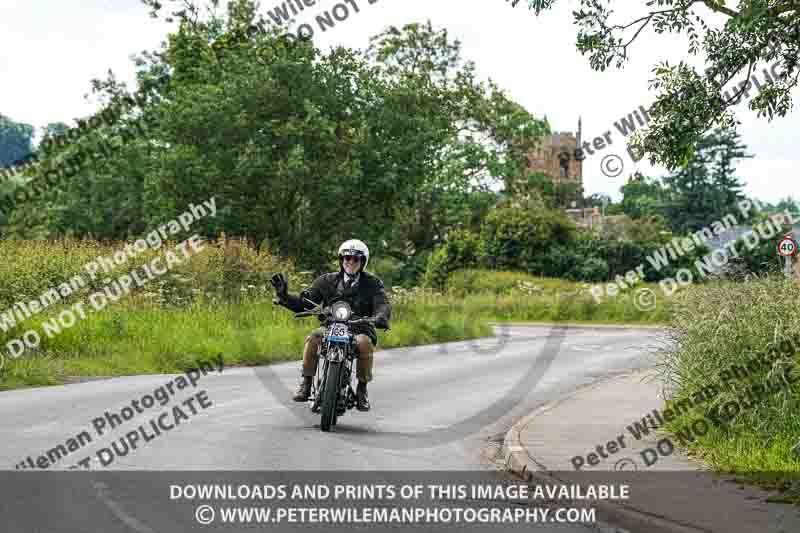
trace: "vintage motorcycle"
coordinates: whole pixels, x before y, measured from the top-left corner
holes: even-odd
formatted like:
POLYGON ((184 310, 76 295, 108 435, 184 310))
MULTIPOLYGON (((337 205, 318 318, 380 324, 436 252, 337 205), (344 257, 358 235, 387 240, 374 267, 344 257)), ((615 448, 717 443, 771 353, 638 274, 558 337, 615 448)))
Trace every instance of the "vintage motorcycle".
POLYGON ((352 325, 369 323, 375 326, 375 318, 363 318, 354 316, 348 303, 339 300, 327 308, 313 302, 315 309, 294 314, 295 318, 316 316, 320 321, 325 333, 317 355, 321 364, 317 364, 317 375, 312 384, 312 391, 310 399, 312 412, 321 414, 321 430, 328 433, 339 417, 356 405, 356 395, 352 385, 356 376, 355 369, 358 357, 358 350, 354 335, 351 331, 352 325))

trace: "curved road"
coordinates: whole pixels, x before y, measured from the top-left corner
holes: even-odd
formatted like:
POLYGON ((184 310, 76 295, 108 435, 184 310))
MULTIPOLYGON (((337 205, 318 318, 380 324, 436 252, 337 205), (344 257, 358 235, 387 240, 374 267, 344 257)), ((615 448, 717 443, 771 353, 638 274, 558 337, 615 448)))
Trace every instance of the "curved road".
MULTIPOLYGON (((7 470, 44 459, 48 472, 82 464, 93 471, 138 470, 258 470, 439 471, 496 470, 496 457, 506 431, 517 419, 573 390, 615 373, 654 366, 653 352, 664 339, 656 328, 556 328, 545 326, 497 326, 498 338, 376 352, 375 379, 370 386, 371 412, 348 411, 330 434, 319 431, 319 415, 312 415, 306 406, 287 401, 297 381, 299 362, 255 368, 234 368, 199 376, 194 387, 178 390, 177 375, 138 376, 0 393, 0 416, 5 422, 0 430, 2 464, 7 470), (116 414, 168 383, 173 387, 165 405, 156 404, 111 429, 116 414), (142 426, 135 451, 123 446, 125 434, 142 426), (48 451, 61 444, 68 454, 47 459, 48 451), (181 417, 171 409, 180 405, 181 417)), ((582 420, 574 420, 577 424, 591 422, 591 412, 582 420)), ((125 530, 138 530, 130 522, 125 530)))

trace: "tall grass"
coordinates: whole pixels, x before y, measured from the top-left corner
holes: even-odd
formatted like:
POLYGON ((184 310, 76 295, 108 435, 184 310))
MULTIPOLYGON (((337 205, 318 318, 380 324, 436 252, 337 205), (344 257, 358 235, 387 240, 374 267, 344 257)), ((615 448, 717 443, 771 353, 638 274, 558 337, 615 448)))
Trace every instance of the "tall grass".
POLYGON ((677 298, 673 305, 674 346, 664 352, 662 372, 675 398, 687 398, 707 385, 719 382, 721 372, 733 365, 746 367, 752 359, 767 356, 765 365, 745 379, 730 380, 731 388, 676 419, 667 426, 674 436, 688 429, 692 421, 701 418, 709 420, 714 408, 719 408, 732 401, 742 401, 751 386, 782 382, 785 388, 754 401, 743 402, 753 408, 742 408, 738 414, 720 424, 712 424, 708 433, 687 444, 690 452, 718 470, 737 473, 767 484, 791 489, 787 498, 800 501, 800 486, 796 483, 800 472, 800 458, 791 448, 800 441, 800 345, 800 287, 781 276, 769 276, 738 284, 716 283, 698 288, 677 298))
MULTIPOLYGON (((7 361, 7 366, 0 375, 0 390, 27 385, 53 384, 68 376, 109 376, 175 372, 193 367, 198 361, 222 353, 227 366, 251 365, 300 359, 304 337, 318 324, 315 318, 295 319, 290 311, 272 304, 271 297, 256 294, 243 296, 238 302, 212 305, 193 303, 183 307, 163 308, 154 303, 133 302, 93 315, 48 340, 37 355, 26 354, 15 360, 7 361)), ((446 313, 442 304, 422 302, 395 306, 391 332, 380 334, 379 348, 415 345, 465 339, 491 335, 492 329, 485 321, 469 320, 464 314, 450 308, 446 313)))
POLYGON ((473 311, 484 317, 505 320, 559 322, 563 321, 619 324, 623 323, 665 324, 669 320, 670 300, 664 298, 654 300, 651 307, 637 305, 636 290, 649 290, 656 294, 663 294, 656 284, 640 284, 635 287, 623 290, 613 297, 604 296, 597 300, 591 293, 591 286, 586 283, 573 282, 560 279, 536 277, 525 273, 504 271, 462 270, 449 275, 447 285, 447 294, 455 298, 465 298, 473 311))
MULTIPOLYGON (((89 312, 83 320, 51 337, 43 333, 42 322, 49 322, 63 310, 86 299, 90 293, 101 289, 105 282, 133 270, 175 244, 170 242, 158 250, 150 250, 93 281, 83 267, 101 255, 109 257, 125 244, 69 240, 52 242, 0 241, 0 252, 14 259, 0 264, 0 314, 18 301, 29 301, 78 274, 87 282, 87 287, 0 335, 3 353, 7 342, 33 328, 41 334, 41 345, 16 359, 8 358, 0 374, 0 389, 59 383, 71 376, 111 376, 182 371, 204 358, 222 353, 228 365, 250 365, 299 359, 304 338, 316 324, 316 319, 295 320, 290 312, 271 303, 272 290, 268 280, 276 270, 288 273, 292 293, 311 282, 311 273, 297 271, 290 262, 281 261, 265 251, 257 252, 240 241, 222 239, 206 243, 204 249, 174 269, 98 312, 89 312)), ((468 271, 454 274, 447 292, 396 288, 388 290, 393 306, 392 331, 380 335, 379 349, 459 340, 491 335, 490 321, 574 321, 622 323, 633 322, 664 323, 668 310, 662 306, 651 312, 641 311, 625 296, 597 304, 583 285, 560 280, 536 278, 521 273, 468 271)))

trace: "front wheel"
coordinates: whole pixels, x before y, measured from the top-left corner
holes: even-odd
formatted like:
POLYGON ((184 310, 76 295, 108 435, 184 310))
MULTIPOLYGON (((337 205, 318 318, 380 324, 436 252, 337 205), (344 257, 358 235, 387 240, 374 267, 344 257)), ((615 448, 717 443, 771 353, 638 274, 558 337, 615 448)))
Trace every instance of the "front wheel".
POLYGON ((321 430, 325 432, 330 431, 331 426, 335 424, 336 420, 336 415, 337 399, 340 387, 340 380, 342 367, 342 363, 329 363, 324 388, 322 402, 321 430))

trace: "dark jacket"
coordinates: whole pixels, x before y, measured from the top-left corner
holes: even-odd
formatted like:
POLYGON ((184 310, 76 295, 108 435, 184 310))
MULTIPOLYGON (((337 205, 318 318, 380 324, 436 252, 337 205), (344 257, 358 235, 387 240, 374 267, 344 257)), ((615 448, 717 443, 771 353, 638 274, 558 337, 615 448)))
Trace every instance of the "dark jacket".
MULTIPOLYGON (((328 306, 337 301, 346 301, 350 306, 354 315, 361 317, 384 317, 388 323, 391 317, 391 306, 387 299, 382 281, 377 277, 367 272, 361 271, 358 282, 347 290, 343 289, 343 272, 333 272, 322 275, 315 280, 312 285, 301 292, 299 296, 288 295, 287 301, 282 305, 295 312, 299 312, 312 309, 314 305, 302 299, 305 298, 323 306, 328 306)), ((362 333, 369 336, 375 346, 377 343, 377 336, 374 326, 367 324, 353 325, 353 333, 357 334, 362 333)))

